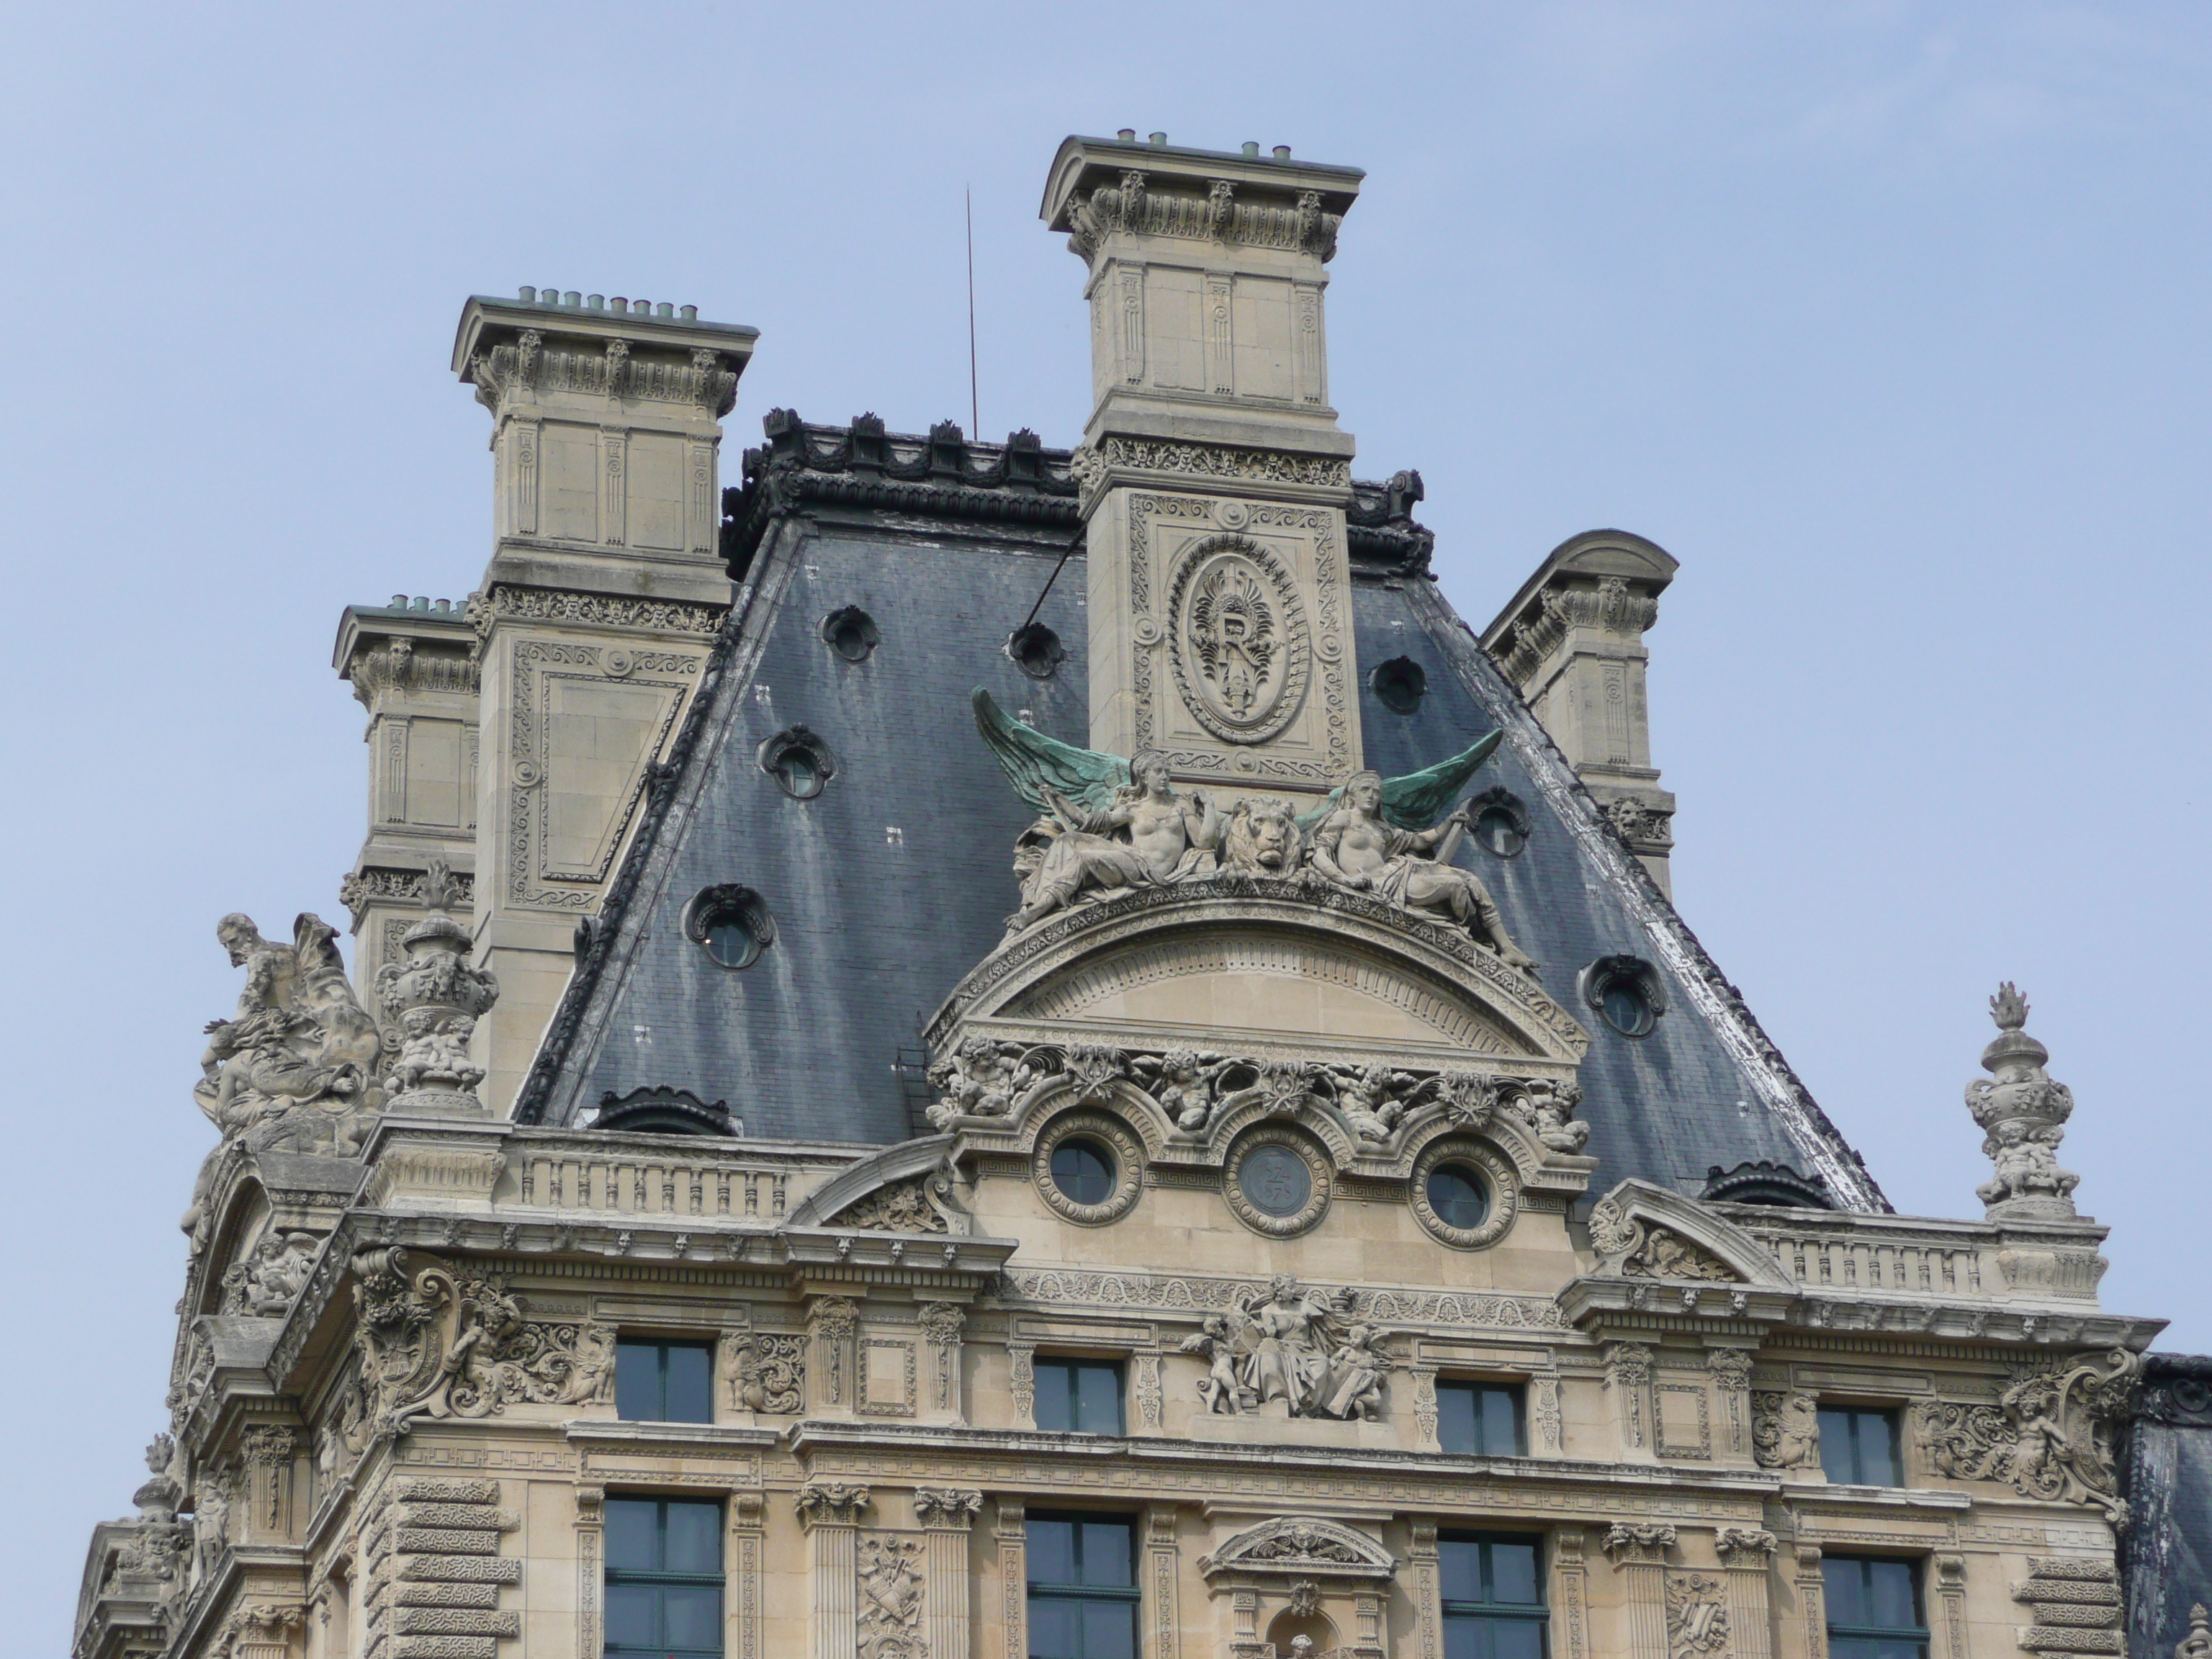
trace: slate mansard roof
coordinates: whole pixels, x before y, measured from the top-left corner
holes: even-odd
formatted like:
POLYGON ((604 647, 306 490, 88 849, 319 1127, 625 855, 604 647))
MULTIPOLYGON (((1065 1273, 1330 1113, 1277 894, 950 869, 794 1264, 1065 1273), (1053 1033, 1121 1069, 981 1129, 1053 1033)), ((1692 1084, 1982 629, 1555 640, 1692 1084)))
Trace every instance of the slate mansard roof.
MULTIPOLYGON (((1030 817, 974 729, 969 694, 978 685, 1030 725, 1076 744, 1087 739, 1084 554, 1070 456, 1021 433, 1004 447, 969 443, 949 425, 922 439, 887 434, 868 416, 847 428, 812 426, 781 410, 767 417, 768 446, 745 453, 744 486, 726 492, 724 544, 738 597, 673 757, 657 771, 643 823, 602 915, 580 938, 579 965, 517 1106, 524 1122, 580 1122, 608 1096, 664 1086, 728 1103, 749 1138, 889 1145, 924 1132, 921 1029, 959 979, 995 946, 1018 899, 1012 850, 1030 817), (695 893, 726 883, 753 889, 774 916, 775 941, 749 969, 725 969, 685 934, 682 914, 695 893), (827 744, 836 774, 814 799, 793 799, 761 766, 763 742, 801 724, 827 744), (1050 678, 1031 678, 1006 648, 1032 610, 1067 653, 1050 678), (824 620, 849 606, 866 612, 879 640, 864 660, 850 661, 824 641, 824 620)), ((1390 776, 1430 765, 1502 725, 1506 738, 1474 783, 1510 790, 1533 820, 1528 846, 1509 860, 1468 843, 1458 857, 1481 875, 1554 996, 1573 1006, 1578 971, 1609 954, 1650 960, 1663 976, 1668 1009, 1648 1037, 1628 1039, 1581 1009, 1593 1041, 1580 1080, 1604 1184, 1638 1176, 1694 1194, 1712 1167, 1770 1159, 1823 1180, 1841 1208, 1887 1209, 1880 1193, 1428 575, 1432 537, 1408 516, 1419 475, 1401 474, 1388 485, 1358 484, 1350 533, 1361 676, 1400 656, 1421 665, 1428 690, 1412 714, 1395 713, 1363 685, 1360 713, 1367 763, 1390 776)))

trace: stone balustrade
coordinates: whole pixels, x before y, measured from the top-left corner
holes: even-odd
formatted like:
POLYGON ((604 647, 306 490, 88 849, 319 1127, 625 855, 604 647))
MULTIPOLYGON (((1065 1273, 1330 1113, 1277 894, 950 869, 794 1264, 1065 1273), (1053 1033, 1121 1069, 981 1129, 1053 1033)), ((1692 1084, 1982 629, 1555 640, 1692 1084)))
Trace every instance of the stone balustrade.
POLYGON ((707 1147, 671 1137, 524 1132, 507 1145, 508 1177, 501 1204, 600 1216, 777 1224, 802 1197, 842 1166, 844 1160, 716 1155, 707 1147))

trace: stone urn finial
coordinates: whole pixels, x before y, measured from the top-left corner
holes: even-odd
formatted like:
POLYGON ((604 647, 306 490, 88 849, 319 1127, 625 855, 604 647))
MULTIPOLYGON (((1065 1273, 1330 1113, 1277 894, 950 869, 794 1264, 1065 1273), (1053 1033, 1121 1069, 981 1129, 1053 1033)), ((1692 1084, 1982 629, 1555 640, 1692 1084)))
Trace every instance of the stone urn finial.
POLYGON ((2023 1030, 2030 1008, 2013 982, 2006 981, 1990 1000, 1990 1012, 2000 1035, 1986 1047, 1980 1062, 1992 1076, 1967 1085, 1965 1099, 1976 1121, 1985 1132, 1983 1151, 1995 1164, 1992 1180, 1977 1188, 1989 1218, 2072 1218, 2077 1214, 2070 1196, 2081 1177, 2057 1167, 2056 1152, 2074 1105, 2070 1090, 2046 1074, 2047 1049, 2023 1030))
POLYGON ((449 865, 441 858, 432 860, 422 884, 427 915, 407 930, 401 939, 406 959, 386 963, 377 976, 377 993, 385 1011, 401 1028, 404 1037, 387 1083, 386 1110, 400 1114, 477 1115, 487 1110, 473 1091, 486 1073, 470 1058, 469 1047, 477 1020, 494 1005, 500 992, 495 977, 469 962, 473 945, 468 931, 449 914, 459 890, 449 865))

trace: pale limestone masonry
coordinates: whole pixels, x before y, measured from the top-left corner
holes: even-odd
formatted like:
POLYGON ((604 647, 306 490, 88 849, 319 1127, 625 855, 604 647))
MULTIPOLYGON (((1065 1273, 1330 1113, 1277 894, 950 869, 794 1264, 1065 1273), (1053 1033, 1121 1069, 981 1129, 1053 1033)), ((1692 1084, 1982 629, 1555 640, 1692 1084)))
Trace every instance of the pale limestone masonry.
POLYGON ((1181 779, 1319 796, 1362 767, 1345 525, 1354 445, 1328 403, 1324 295, 1338 228, 1364 177, 1358 170, 1115 141, 1069 138, 1054 160, 1042 213, 1086 264, 1096 403, 1077 461, 1085 491, 1089 580, 1091 747, 1123 756, 1159 749, 1181 779))
POLYGON ((1484 632, 1482 642, 1522 695, 1601 807, 1664 891, 1668 891, 1674 795, 1656 787, 1660 773, 1651 763, 1644 635, 1657 620, 1659 597, 1671 581, 1679 562, 1652 542, 1624 532, 1595 531, 1574 538, 1553 551, 1484 632))
MULTIPOLYGON (((754 1134, 638 1133, 509 1110, 653 788, 741 782, 777 813, 814 810, 770 779, 757 730, 714 751, 691 740, 757 695, 748 672, 794 583, 810 647, 839 591, 809 592, 805 530, 763 552, 736 613, 716 549, 718 436, 753 335, 621 302, 470 301, 454 364, 492 409, 497 539, 485 580, 461 609, 410 602, 347 611, 336 661, 370 713, 370 831, 351 878, 358 998, 321 924, 303 916, 286 945, 233 916, 219 934, 245 982, 234 1014, 213 1026, 196 1097, 220 1135, 195 1184, 167 1410, 133 1517, 94 1533, 74 1659, 605 1659, 611 1504, 645 1497, 720 1504, 720 1652, 729 1659, 1030 1659, 1031 1548, 1055 1510, 1126 1520, 1143 1659, 1443 1659, 1453 1532, 1536 1539, 1553 1659, 1828 1659, 1824 1563, 1867 1554, 1916 1564, 1934 1659, 2118 1653, 2113 1431, 2155 1321, 2102 1308, 2105 1237, 2051 1158, 2071 1103, 2008 986, 1972 1108, 1997 1162, 1980 1219, 1898 1217, 1684 939, 1575 787, 1659 817, 1634 848, 1663 884, 1665 796, 1648 761, 1641 640, 1674 562, 1632 536, 1581 537, 1545 562, 1490 637, 1574 769, 1562 768, 1507 689, 1485 680, 1577 883, 1633 890, 1639 933, 1748 1079, 1739 1112, 1782 1119, 1820 1176, 1747 1161, 1702 1197, 1698 1169, 1622 1170, 1583 1091, 1624 1033, 1557 961, 1537 975, 1418 895, 1414 853, 1367 886, 1310 880, 1297 822, 1362 765, 1346 527, 1352 445, 1328 405, 1320 301, 1356 172, 1122 138, 1063 145, 1045 202, 1089 271, 1098 399, 1083 455, 1094 753, 1028 733, 1061 791, 1100 788, 1072 842, 1102 875, 974 960, 924 1025, 905 1139, 762 1135, 752 1100, 727 1103, 754 1134), (623 1339, 694 1345, 712 1382, 706 1421, 618 1415, 623 1339), (1883 1411, 1902 1442, 1895 1482, 1828 1479, 1820 1411, 1883 1411), (1054 1427, 1046 1382, 1067 1358, 1119 1367, 1120 1432, 1054 1427), (1239 841, 1201 846, 1206 813, 1127 787, 1139 746, 1245 807, 1239 841), (1516 1389, 1522 1437, 1482 1454, 1445 1448, 1453 1388, 1516 1389), (1123 864, 1139 812, 1171 853, 1165 874, 1123 864), (684 768, 657 775, 695 702, 684 768)), ((1004 804, 957 799, 924 819, 869 798, 868 848, 949 892, 953 855, 1000 861, 1004 804)), ((699 951, 684 997, 760 998, 800 952, 714 966, 672 879, 623 924, 699 951)), ((888 1006, 799 1032, 741 1027, 767 1060, 802 1074, 888 1006)), ((886 871, 821 857, 857 945, 906 949, 874 927, 886 871)), ((825 517, 873 490, 904 514, 933 485, 877 458, 813 500, 825 517)), ((1626 1103, 1655 1120, 1685 1109, 1663 1079, 1626 1103)), ((933 758, 860 753, 833 785, 933 758)), ((749 846, 699 879, 757 880, 749 846)), ((1492 752, 1480 732, 1431 812, 1492 752)), ((883 598, 884 658, 914 647, 883 598)))

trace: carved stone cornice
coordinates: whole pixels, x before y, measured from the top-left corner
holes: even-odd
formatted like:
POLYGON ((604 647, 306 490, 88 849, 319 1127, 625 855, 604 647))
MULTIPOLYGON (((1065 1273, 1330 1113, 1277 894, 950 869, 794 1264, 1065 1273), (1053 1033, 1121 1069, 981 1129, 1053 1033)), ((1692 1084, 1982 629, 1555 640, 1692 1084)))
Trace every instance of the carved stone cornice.
MULTIPOLYGON (((364 866, 342 878, 338 895, 349 913, 356 928, 368 908, 375 903, 423 904, 427 872, 383 866, 364 866)), ((454 885, 450 909, 457 913, 468 911, 473 908, 474 876, 470 872, 453 871, 450 877, 454 885)))
POLYGON ((1267 483, 1291 484, 1337 491, 1352 489, 1349 461, 1341 459, 1291 451, 1197 441, 1176 441, 1108 434, 1095 447, 1080 447, 1070 455, 1070 470, 1088 499, 1107 483, 1123 474, 1140 475, 1143 482, 1216 480, 1232 484, 1267 483))
POLYGON ((1620 576, 1606 576, 1591 585, 1547 587, 1535 594, 1535 604, 1510 626, 1505 649, 1498 659, 1500 668, 1517 684, 1526 684, 1575 629, 1589 629, 1631 641, 1655 626, 1659 611, 1657 593, 1632 586, 1620 576))
POLYGON ((683 635, 702 640, 714 636, 729 614, 729 605, 629 597, 495 582, 487 590, 470 595, 465 614, 479 641, 487 640, 500 620, 629 629, 643 633, 683 635))
POLYGON ((627 339, 573 343, 561 338, 555 317, 543 328, 526 328, 511 338, 478 352, 470 359, 466 377, 474 383, 477 400, 496 414, 525 394, 567 394, 661 403, 696 408, 718 419, 733 408, 739 374, 723 366, 725 353, 698 346, 686 352, 640 356, 627 339))
POLYGON ((1334 258, 1343 216, 1324 211, 1319 191, 1302 191, 1287 201, 1238 201, 1237 183, 1228 179, 1207 179, 1201 186, 1187 180, 1162 181, 1148 170, 1124 170, 1117 185, 1098 187, 1072 199, 1066 208, 1070 250, 1090 264, 1107 238, 1116 233, 1305 252, 1325 263, 1334 258))

